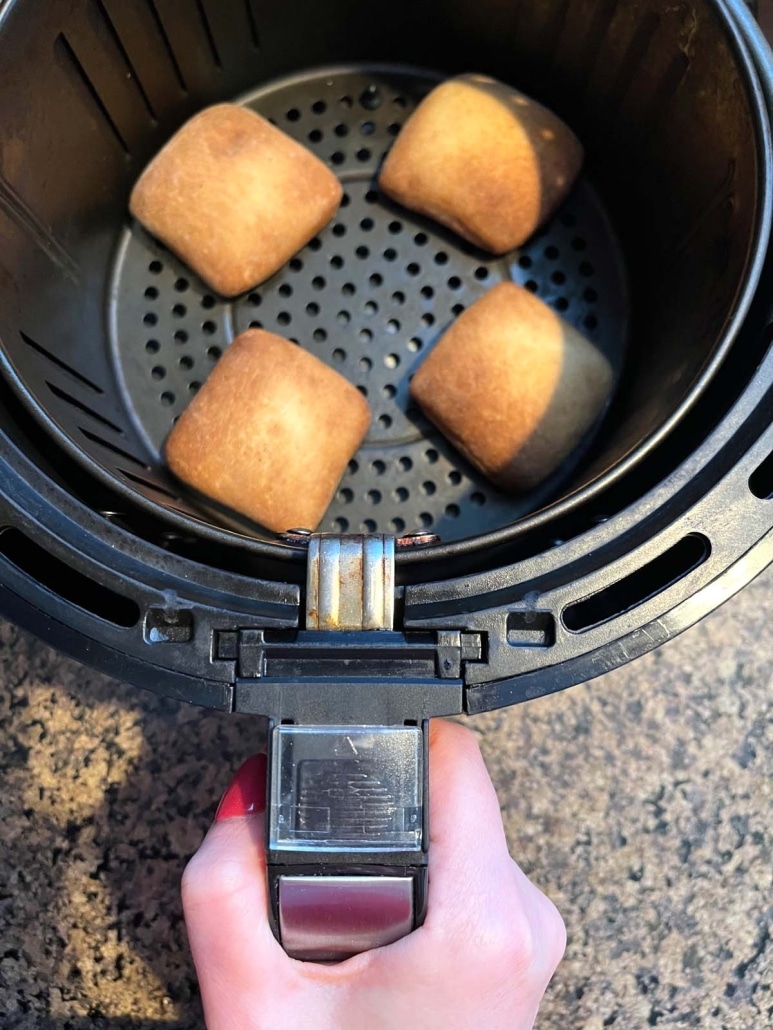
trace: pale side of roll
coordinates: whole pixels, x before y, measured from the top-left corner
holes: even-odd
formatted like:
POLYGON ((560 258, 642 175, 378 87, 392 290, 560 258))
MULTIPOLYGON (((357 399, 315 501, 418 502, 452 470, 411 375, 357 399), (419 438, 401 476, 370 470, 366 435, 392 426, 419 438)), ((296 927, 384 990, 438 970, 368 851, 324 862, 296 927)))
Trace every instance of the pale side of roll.
POLYGON ((526 491, 540 484, 569 456, 600 415, 610 395, 614 376, 608 361, 595 346, 532 293, 512 283, 501 283, 470 307, 451 326, 413 377, 410 393, 427 416, 466 457, 492 481, 507 491, 526 491))

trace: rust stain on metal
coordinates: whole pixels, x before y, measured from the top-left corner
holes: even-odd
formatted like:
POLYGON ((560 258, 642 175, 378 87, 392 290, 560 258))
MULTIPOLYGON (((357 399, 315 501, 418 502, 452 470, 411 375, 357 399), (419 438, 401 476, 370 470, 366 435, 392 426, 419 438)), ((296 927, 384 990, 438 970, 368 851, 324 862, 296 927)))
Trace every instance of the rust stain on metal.
POLYGON ((309 543, 309 561, 307 573, 306 625, 310 629, 343 631, 391 629, 393 624, 394 590, 394 538, 376 535, 321 535, 312 537, 309 543))

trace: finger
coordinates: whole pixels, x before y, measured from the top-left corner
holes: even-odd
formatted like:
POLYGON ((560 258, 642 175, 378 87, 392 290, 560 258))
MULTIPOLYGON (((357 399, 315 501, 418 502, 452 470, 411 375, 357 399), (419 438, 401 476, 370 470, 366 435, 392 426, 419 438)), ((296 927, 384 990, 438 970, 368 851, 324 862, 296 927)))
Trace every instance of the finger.
POLYGON ((475 735, 468 729, 458 724, 442 720, 433 720, 430 726, 430 826, 431 858, 438 872, 443 872, 442 886, 447 879, 473 875, 477 878, 477 871, 484 867, 488 870, 507 861, 509 857, 498 798, 484 761, 475 735))
POLYGON ((265 799, 265 756, 256 756, 244 765, 224 798, 216 820, 198 851, 186 867, 182 883, 183 906, 190 944, 204 999, 227 988, 238 989, 248 986, 255 987, 255 969, 269 966, 282 952, 273 935, 268 920, 268 902, 266 880, 264 817, 252 804, 252 814, 236 815, 250 804, 237 807, 239 782, 251 765, 258 782, 255 788, 256 795, 265 799))
POLYGON ((431 724, 430 747, 430 832, 428 908, 426 925, 431 930, 438 928, 444 934, 485 936, 489 939, 512 934, 512 927, 520 926, 522 936, 527 936, 530 913, 529 895, 539 892, 520 871, 510 857, 497 796, 474 734, 458 724, 437 720, 431 724))

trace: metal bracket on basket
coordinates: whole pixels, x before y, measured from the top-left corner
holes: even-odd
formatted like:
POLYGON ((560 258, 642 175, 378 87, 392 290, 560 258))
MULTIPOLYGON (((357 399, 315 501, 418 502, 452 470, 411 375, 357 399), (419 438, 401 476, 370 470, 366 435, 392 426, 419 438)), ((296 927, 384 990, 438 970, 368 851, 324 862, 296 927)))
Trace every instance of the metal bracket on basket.
POLYGON ((387 536, 314 536, 309 539, 306 602, 306 629, 345 631, 370 631, 389 630, 393 628, 394 594, 395 538, 387 536))
MULTIPOLYGON (((423 922, 426 899, 428 834, 427 805, 428 720, 423 712, 410 711, 411 683, 399 683, 398 701, 390 707, 388 724, 372 725, 358 715, 357 698, 370 691, 388 690, 381 680, 365 678, 357 683, 355 693, 341 691, 342 702, 329 712, 330 724, 308 724, 296 719, 273 726, 270 736, 267 829, 269 888, 279 939, 290 956, 310 961, 335 961, 400 939, 423 922)), ((308 544, 306 631, 318 636, 329 633, 376 634, 393 630, 396 539, 386 536, 323 536, 295 531, 284 538, 308 544)))

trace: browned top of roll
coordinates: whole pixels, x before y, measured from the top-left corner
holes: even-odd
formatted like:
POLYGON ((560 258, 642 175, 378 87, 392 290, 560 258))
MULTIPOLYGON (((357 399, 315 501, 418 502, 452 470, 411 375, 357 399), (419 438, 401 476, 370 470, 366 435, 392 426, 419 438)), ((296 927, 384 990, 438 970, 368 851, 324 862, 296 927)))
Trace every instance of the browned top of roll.
POLYGON ((347 465, 366 435, 372 417, 366 399, 345 379, 308 352, 277 335, 260 330, 248 330, 233 342, 170 434, 166 446, 166 459, 172 471, 183 481, 217 501, 278 532, 294 527, 315 529, 327 509, 347 465))
POLYGON ((403 127, 384 163, 379 186, 396 201, 445 224, 476 245, 494 253, 504 253, 523 243, 550 217, 574 184, 583 162, 583 148, 571 129, 548 109, 518 91, 485 76, 467 74, 440 84, 425 98, 403 127))
POLYGON ((223 104, 206 109, 185 124, 150 163, 135 186, 130 199, 130 211, 151 233, 159 238, 221 295, 234 296, 264 281, 294 255, 332 218, 342 198, 342 188, 336 176, 312 153, 258 115, 242 106, 223 104))

